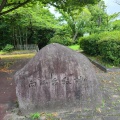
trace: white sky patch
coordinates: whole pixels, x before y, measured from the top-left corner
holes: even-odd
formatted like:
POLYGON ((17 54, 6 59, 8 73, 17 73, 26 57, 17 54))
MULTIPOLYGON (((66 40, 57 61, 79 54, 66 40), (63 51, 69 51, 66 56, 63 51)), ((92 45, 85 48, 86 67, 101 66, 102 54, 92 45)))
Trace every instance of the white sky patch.
POLYGON ((57 18, 61 16, 59 12, 55 11, 55 8, 52 6, 51 5, 49 9, 51 13, 55 15, 56 19, 57 18))
POLYGON ((120 4, 119 6, 116 2, 120 3, 120 0, 104 0, 107 7, 107 12, 108 14, 112 14, 115 13, 120 12, 120 4))

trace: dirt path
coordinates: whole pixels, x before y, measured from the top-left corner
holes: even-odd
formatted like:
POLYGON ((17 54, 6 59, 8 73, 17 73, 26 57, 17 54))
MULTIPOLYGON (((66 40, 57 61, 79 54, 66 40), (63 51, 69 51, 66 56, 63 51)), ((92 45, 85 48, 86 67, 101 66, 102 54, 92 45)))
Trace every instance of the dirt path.
POLYGON ((13 76, 15 72, 21 68, 27 63, 29 59, 25 59, 16 61, 15 62, 9 69, 4 67, 4 61, 0 61, 1 62, 0 67, 0 120, 2 120, 4 115, 11 109, 12 109, 12 106, 13 108, 15 104, 17 99, 16 97, 15 82, 13 79, 13 76))

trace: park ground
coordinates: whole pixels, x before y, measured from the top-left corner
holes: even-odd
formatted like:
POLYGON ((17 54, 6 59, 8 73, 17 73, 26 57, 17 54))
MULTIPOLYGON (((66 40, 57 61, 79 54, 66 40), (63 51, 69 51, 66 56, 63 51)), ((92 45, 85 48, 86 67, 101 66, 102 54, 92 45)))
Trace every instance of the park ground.
MULTIPOLYGON (((99 107, 94 111, 87 109, 83 111, 79 110, 66 112, 62 113, 59 113, 58 116, 62 120, 120 120, 120 72, 112 72, 106 73, 97 68, 93 65, 95 69, 97 77, 100 82, 101 86, 101 90, 103 94, 102 105, 99 107)), ((30 53, 32 54, 13 55, 15 56, 9 55, 0 55, 0 97, 0 120, 2 120, 4 116, 4 115, 8 114, 11 110, 17 106, 17 102, 15 86, 15 82, 13 78, 15 72, 22 68, 34 55, 34 53, 30 53)))

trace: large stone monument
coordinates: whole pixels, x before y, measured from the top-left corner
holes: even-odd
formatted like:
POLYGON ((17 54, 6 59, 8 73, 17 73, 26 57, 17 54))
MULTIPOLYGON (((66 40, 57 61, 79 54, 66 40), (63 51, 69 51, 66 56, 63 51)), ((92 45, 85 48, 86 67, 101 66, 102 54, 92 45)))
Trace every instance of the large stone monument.
POLYGON ((69 109, 75 107, 83 107, 87 106, 90 107, 94 107, 94 105, 98 103, 101 98, 101 94, 99 88, 99 84, 96 78, 95 72, 92 65, 89 61, 85 56, 70 49, 62 45, 55 43, 54 44, 50 44, 41 49, 36 55, 35 57, 30 60, 28 64, 27 64, 19 71, 15 74, 16 88, 16 92, 19 104, 20 109, 23 113, 28 112, 40 110, 43 111, 48 110, 52 110, 69 109))

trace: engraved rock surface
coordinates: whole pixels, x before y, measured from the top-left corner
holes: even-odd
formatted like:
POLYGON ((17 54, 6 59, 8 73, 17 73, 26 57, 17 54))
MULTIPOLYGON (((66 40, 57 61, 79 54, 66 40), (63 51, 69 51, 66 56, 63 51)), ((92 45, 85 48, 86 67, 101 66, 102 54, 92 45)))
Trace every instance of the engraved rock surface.
POLYGON ((101 95, 99 88, 99 82, 98 82, 92 65, 88 59, 83 55, 72 50, 62 45, 55 43, 47 45, 43 48, 36 54, 34 58, 33 58, 19 71, 15 74, 16 88, 16 92, 19 104, 20 110, 21 108, 22 113, 40 110, 42 111, 51 110, 69 109, 75 107, 79 107, 78 108, 87 106, 88 107, 95 107, 95 104, 100 103, 98 102, 102 100, 101 95))

